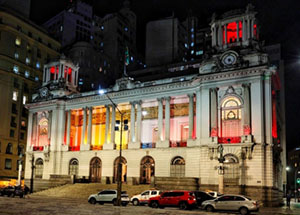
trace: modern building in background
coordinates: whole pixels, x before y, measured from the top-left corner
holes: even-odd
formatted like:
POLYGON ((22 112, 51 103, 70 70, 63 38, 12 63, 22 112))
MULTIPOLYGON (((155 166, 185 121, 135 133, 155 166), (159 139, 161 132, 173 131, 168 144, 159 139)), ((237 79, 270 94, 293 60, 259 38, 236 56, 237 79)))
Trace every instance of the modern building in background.
MULTIPOLYGON (((78 68, 71 63, 53 63, 45 65, 43 86, 34 97, 33 103, 27 104, 29 115, 25 179, 28 183, 33 173, 35 177, 35 189, 42 184, 62 178, 88 179, 92 182, 115 183, 119 161, 119 147, 123 149, 121 161, 122 165, 121 179, 124 183, 137 184, 152 184, 161 189, 200 189, 218 190, 222 186, 225 193, 240 193, 257 199, 268 205, 279 205, 283 200, 283 180, 285 155, 281 153, 286 144, 282 138, 284 134, 283 128, 278 129, 280 111, 274 98, 281 89, 278 85, 281 81, 278 68, 272 65, 267 53, 263 50, 259 43, 256 13, 250 5, 246 10, 231 11, 219 17, 213 16, 210 26, 212 34, 210 54, 200 62, 171 64, 166 71, 177 73, 176 77, 166 77, 149 81, 136 81, 128 77, 119 79, 113 87, 104 89, 106 95, 99 94, 99 90, 83 93, 77 93, 64 86, 77 86, 76 75, 78 68), (124 117, 124 127, 122 141, 120 137, 120 124, 121 117, 111 100, 117 105, 124 117), (64 74, 67 65, 67 76, 58 84, 56 79, 64 74), (220 161, 224 159, 224 172, 220 170, 220 161), (58 71, 58 76, 51 76, 51 71, 58 71), (31 166, 33 162, 36 168, 32 172, 31 166), (223 177, 223 183, 218 180, 223 177)), ((150 74, 156 68, 147 68, 150 74)), ((165 72, 165 67, 157 67, 162 68, 161 73, 165 72)))
POLYGON ((129 1, 124 1, 123 7, 117 12, 105 15, 103 18, 94 14, 92 6, 79 0, 71 3, 68 9, 61 12, 47 21, 44 25, 54 37, 58 39, 62 43, 63 51, 66 56, 71 58, 74 63, 78 63, 81 69, 80 70, 79 78, 81 79, 80 90, 83 91, 98 89, 100 84, 102 88, 114 84, 115 78, 120 78, 123 74, 125 59, 125 52, 128 51, 129 64, 128 69, 132 69, 139 65, 136 47, 136 15, 130 9, 129 1), (73 56, 81 56, 80 62, 77 57, 73 58, 73 56), (89 56, 94 53, 94 60, 89 56), (79 45, 77 42, 87 42, 79 45))
POLYGON ((31 101, 31 96, 34 89, 39 86, 42 80, 44 62, 45 63, 51 59, 59 57, 60 43, 48 36, 47 32, 32 22, 27 18, 29 13, 28 9, 30 1, 25 1, 1 1, 0 8, 0 71, 1 75, 0 82, 0 100, 1 106, 0 117, 1 121, 0 130, 0 178, 17 178, 18 174, 18 161, 20 153, 25 155, 28 119, 28 111, 25 107, 25 104, 31 101), (12 10, 14 5, 17 10, 12 10), (24 11, 26 16, 22 16, 24 11), (22 6, 22 14, 20 11, 22 6), (10 7, 3 7, 9 5, 10 7))

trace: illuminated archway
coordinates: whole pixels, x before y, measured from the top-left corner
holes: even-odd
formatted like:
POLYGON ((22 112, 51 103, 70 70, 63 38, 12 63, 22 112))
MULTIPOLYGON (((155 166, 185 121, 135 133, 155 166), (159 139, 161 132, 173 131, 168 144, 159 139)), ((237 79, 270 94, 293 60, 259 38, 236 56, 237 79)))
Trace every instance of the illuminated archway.
POLYGON ((101 176, 102 164, 101 160, 97 157, 95 157, 91 160, 90 165, 90 181, 93 182, 101 182, 101 176))
POLYGON ((182 157, 176 156, 178 157, 173 158, 171 162, 170 176, 173 177, 184 177, 185 175, 185 161, 182 157))
MULTIPOLYGON (((125 158, 123 157, 121 157, 121 181, 123 182, 127 182, 127 162, 125 158)), ((114 170, 113 179, 113 183, 116 183, 118 178, 118 171, 119 157, 115 159, 114 164, 114 170)))
POLYGON ((35 178, 42 178, 43 174, 43 160, 40 158, 38 158, 35 163, 35 178))
POLYGON ((234 96, 229 96, 225 98, 221 104, 221 137, 219 140, 220 143, 235 143, 240 142, 240 138, 242 134, 242 106, 241 101, 238 97, 234 96))
POLYGON ((141 160, 140 169, 140 183, 143 184, 150 184, 151 182, 151 177, 153 177, 155 173, 155 164, 154 159, 150 156, 146 156, 141 160))
POLYGON ((38 128, 38 136, 39 134, 38 141, 38 146, 42 146, 49 145, 48 132, 48 119, 44 117, 39 121, 38 128))

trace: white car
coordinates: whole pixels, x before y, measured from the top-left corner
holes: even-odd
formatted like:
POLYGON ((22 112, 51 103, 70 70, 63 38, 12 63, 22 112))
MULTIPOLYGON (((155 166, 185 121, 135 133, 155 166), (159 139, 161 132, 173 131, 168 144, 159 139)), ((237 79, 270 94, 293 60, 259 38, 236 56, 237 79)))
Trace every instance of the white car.
POLYGON ((145 191, 140 194, 133 196, 130 200, 134 206, 149 204, 148 203, 149 198, 154 197, 160 195, 161 191, 157 190, 149 190, 145 191))
MULTIPOLYGON (((103 190, 97 194, 93 194, 89 196, 88 201, 89 203, 94 204, 98 203, 101 204, 108 203, 112 203, 115 205, 117 205, 117 190, 103 190)), ((126 207, 129 202, 129 198, 125 191, 122 191, 121 196, 121 205, 126 207)))
POLYGON ((259 211, 259 203, 256 201, 244 196, 240 195, 224 195, 212 200, 203 201, 202 205, 202 209, 204 209, 209 212, 211 212, 215 210, 230 211, 239 211, 241 215, 247 215, 251 213, 251 212, 255 212, 259 211))

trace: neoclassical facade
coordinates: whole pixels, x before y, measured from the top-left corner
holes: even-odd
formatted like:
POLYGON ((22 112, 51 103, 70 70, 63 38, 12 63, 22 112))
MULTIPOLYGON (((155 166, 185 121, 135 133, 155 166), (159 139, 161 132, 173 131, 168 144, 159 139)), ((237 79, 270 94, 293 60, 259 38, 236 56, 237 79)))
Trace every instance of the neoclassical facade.
POLYGON ((283 187, 282 183, 283 159, 278 142, 280 134, 277 130, 277 122, 276 95, 280 90, 276 85, 278 79, 276 68, 269 66, 267 53, 262 52, 258 44, 258 33, 256 27, 255 13, 248 7, 246 12, 235 11, 224 15, 220 20, 214 17, 211 24, 212 32, 212 46, 214 50, 210 57, 200 63, 185 64, 186 67, 196 68, 198 72, 190 75, 148 82, 137 82, 127 77, 118 80, 113 88, 80 94, 76 92, 76 77, 78 68, 66 59, 44 66, 44 83, 32 103, 28 104, 29 116, 25 179, 31 179, 31 162, 35 164, 34 177, 46 180, 58 175, 74 175, 78 178, 88 179, 92 182, 111 183, 116 182, 117 166, 119 159, 119 148, 122 147, 122 181, 126 183, 139 184, 149 183, 156 177, 197 178, 201 189, 218 189, 218 146, 222 143, 224 150, 224 178, 225 192, 243 193, 252 196, 265 202, 280 203, 283 187), (122 128, 120 126, 121 114, 123 115, 122 128), (122 129, 122 139, 119 138, 122 129), (219 33, 223 29, 225 33, 219 33))

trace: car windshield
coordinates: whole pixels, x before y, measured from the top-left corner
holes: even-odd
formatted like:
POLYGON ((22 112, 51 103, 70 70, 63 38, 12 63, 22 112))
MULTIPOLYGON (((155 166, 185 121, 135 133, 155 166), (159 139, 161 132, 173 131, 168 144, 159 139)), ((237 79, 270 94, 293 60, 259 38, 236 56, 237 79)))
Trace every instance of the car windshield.
POLYGON ((247 199, 249 200, 253 200, 247 196, 243 196, 247 199))

